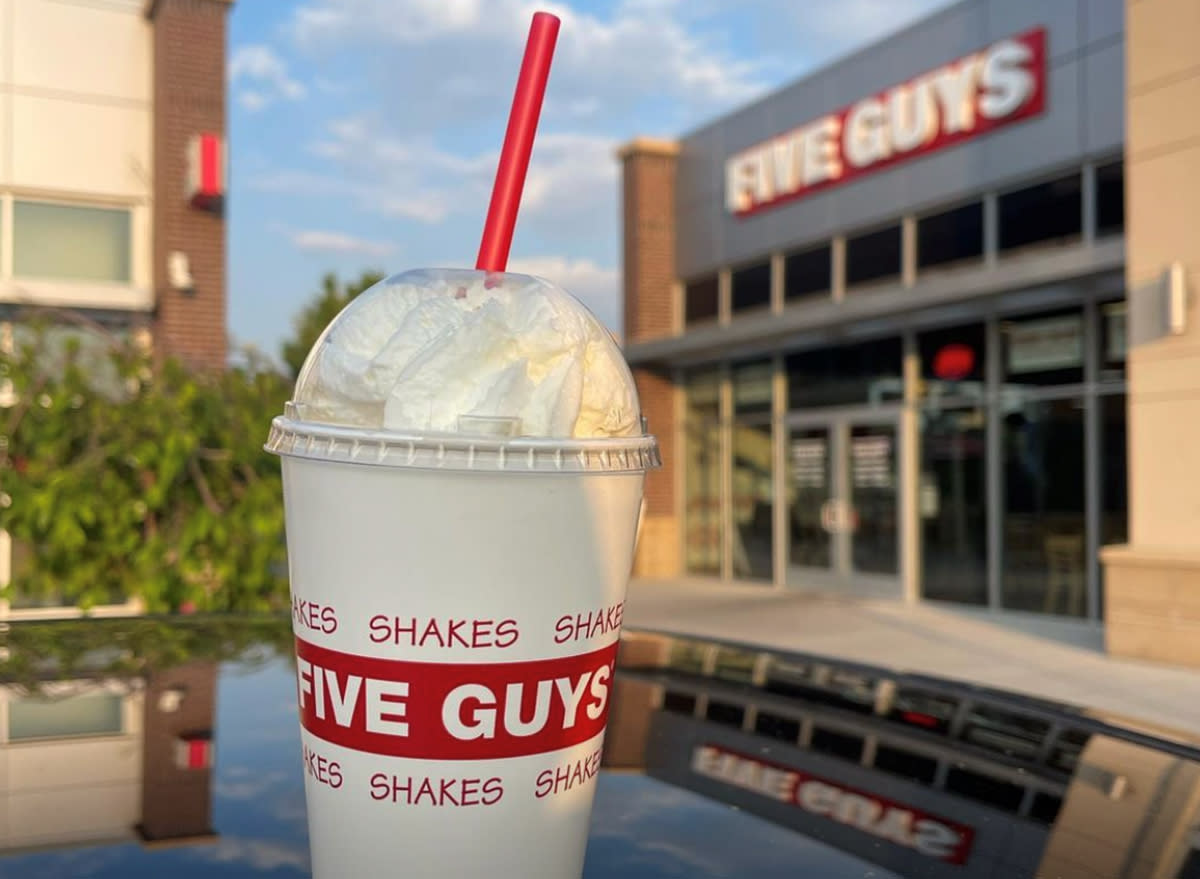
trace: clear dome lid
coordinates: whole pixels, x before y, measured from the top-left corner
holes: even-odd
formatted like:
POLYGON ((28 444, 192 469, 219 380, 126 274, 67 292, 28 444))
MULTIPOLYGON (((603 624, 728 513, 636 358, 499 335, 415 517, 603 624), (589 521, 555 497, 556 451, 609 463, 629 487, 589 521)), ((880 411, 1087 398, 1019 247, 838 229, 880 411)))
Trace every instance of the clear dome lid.
POLYGON ((561 288, 541 278, 519 274, 450 269, 422 269, 390 276, 361 294, 333 320, 315 344, 300 372, 289 411, 294 418, 310 424, 399 432, 506 438, 599 439, 645 435, 635 385, 614 337, 581 302, 561 288))

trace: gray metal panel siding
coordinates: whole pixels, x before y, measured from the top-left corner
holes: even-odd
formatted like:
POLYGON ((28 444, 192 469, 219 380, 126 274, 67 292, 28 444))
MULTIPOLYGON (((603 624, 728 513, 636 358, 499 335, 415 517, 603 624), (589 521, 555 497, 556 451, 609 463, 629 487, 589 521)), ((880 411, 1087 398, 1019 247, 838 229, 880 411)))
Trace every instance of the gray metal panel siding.
POLYGON ((988 188, 1004 186, 1120 150, 1123 139, 1123 11, 1118 0, 967 0, 778 92, 683 139, 677 203, 680 215, 676 271, 684 278, 729 265, 896 219, 905 213, 954 203, 988 188), (1044 116, 1020 122, 980 138, 743 219, 725 213, 723 166, 727 156, 999 40, 1037 26, 1048 28, 1048 103, 1044 116), (713 217, 713 226, 694 217, 697 212, 713 217))

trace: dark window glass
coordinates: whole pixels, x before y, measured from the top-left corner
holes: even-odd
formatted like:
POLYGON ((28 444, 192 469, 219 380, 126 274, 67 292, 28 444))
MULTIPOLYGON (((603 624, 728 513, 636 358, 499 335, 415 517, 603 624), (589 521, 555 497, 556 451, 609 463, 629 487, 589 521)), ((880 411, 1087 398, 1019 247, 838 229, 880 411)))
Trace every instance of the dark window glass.
POLYGON ((924 395, 933 397, 962 396, 974 399, 983 395, 986 360, 986 327, 980 323, 923 332, 918 337, 918 350, 920 356, 924 395))
POLYGON ((1125 211, 1123 162, 1119 160, 1096 168, 1097 205, 1096 230, 1098 235, 1118 234, 1123 232, 1125 211))
POLYGON ((667 712, 692 716, 696 703, 696 698, 693 694, 670 691, 667 691, 664 696, 663 703, 663 709, 667 712))
POLYGON ((964 740, 983 748, 1011 757, 1034 761, 1050 728, 1049 722, 1036 717, 995 708, 978 707, 970 711, 962 734, 964 740))
POLYGON ((897 225, 849 238, 846 243, 846 286, 854 286, 899 277, 901 270, 901 227, 897 225))
POLYGON ((785 260, 785 282, 784 291, 785 299, 790 300, 827 292, 831 289, 832 258, 830 245, 826 244, 815 248, 799 251, 788 255, 785 260))
POLYGON ((1078 616, 1086 613, 1085 473, 1084 468, 1084 401, 1073 399, 1008 403, 1003 414, 1003 446, 1004 490, 1002 603, 1006 608, 1078 616))
POLYGON ((1031 819, 1040 823, 1051 825, 1055 822, 1062 805, 1062 798, 1048 793, 1040 792, 1035 794, 1029 815, 1031 819))
POLYGON ((810 748, 814 751, 856 762, 862 759, 863 741, 861 737, 851 735, 820 727, 816 727, 813 732, 810 748))
MULTIPOLYGON (((1099 396, 1100 416, 1100 453, 1101 482, 1100 486, 1101 520, 1100 542, 1102 546, 1124 544, 1128 542, 1128 471, 1127 448, 1127 398, 1125 394, 1099 396)), ((1104 589, 1101 581, 1099 614, 1103 615, 1104 589)), ((1101 565, 1101 577, 1105 569, 1101 565)))
POLYGON ((899 338, 889 338, 864 343, 797 353, 786 357, 789 409, 838 405, 893 402, 902 399, 902 345, 899 338))
POLYGON ((723 725, 741 728, 745 712, 743 707, 728 703, 710 700, 707 706, 705 714, 707 720, 723 725))
POLYGON ((922 541, 922 587, 925 598, 981 605, 987 602, 986 419, 982 406, 963 409, 935 409, 921 412, 921 478, 918 494, 922 541))
POLYGON ((761 711, 757 715, 755 721, 755 729, 756 733, 765 737, 788 742, 795 743, 799 737, 800 725, 798 721, 761 711))
POLYGON ((731 311, 735 313, 746 310, 766 307, 770 305, 771 268, 768 262, 736 270, 732 273, 731 284, 731 311))
POLYGON ((719 310, 718 301, 718 280, 716 276, 686 282, 684 294, 685 298, 685 321, 686 325, 717 319, 719 310))
POLYGON ((1044 242, 1062 241, 1080 236, 1082 223, 1082 181, 1079 172, 1065 177, 1003 194, 998 198, 999 249, 1003 251, 1044 242))
POLYGON ((808 568, 830 568, 832 561, 832 537, 823 520, 822 509, 831 494, 833 485, 831 436, 828 427, 793 430, 788 440, 789 489, 788 494, 790 539, 789 544, 789 563, 791 567, 808 568))
POLYGON ((1073 773, 1077 766, 1082 751, 1090 739, 1090 734, 1081 731, 1069 730, 1059 735, 1048 759, 1050 765, 1066 773, 1073 773))
POLYGON ((935 778, 937 767, 937 760, 911 752, 883 745, 878 745, 874 763, 875 768, 888 773, 925 784, 931 784, 935 778))
POLYGON ((947 791, 1014 813, 1019 807, 1025 789, 1020 786, 964 769, 951 769, 948 774, 946 785, 947 791))
POLYGON ((907 725, 932 732, 947 733, 958 702, 950 698, 905 687, 900 687, 894 697, 887 717, 907 725))
POLYGON ((1176 879, 1200 879, 1200 849, 1194 848, 1187 853, 1176 879))
POLYGON ((920 218, 917 222, 917 262, 918 270, 981 257, 983 253, 983 206, 980 201, 936 214, 920 218))
POLYGON ((849 455, 850 502, 857 516, 852 549, 852 566, 855 571, 883 574, 898 574, 899 555, 898 546, 898 462, 896 428, 892 425, 858 425, 851 428, 849 455))
POLYGON ((1083 366, 1085 345, 1083 316, 1080 310, 1073 309, 1016 320, 1004 321, 1001 325, 1003 352, 1002 357, 1006 389, 1021 385, 1034 386, 1073 384, 1083 382, 1083 366))
POLYGON ((1124 301, 1101 304, 1098 309, 1100 350, 1098 358, 1099 366, 1099 380, 1104 381, 1124 381, 1126 373, 1126 321, 1127 307, 1124 301))

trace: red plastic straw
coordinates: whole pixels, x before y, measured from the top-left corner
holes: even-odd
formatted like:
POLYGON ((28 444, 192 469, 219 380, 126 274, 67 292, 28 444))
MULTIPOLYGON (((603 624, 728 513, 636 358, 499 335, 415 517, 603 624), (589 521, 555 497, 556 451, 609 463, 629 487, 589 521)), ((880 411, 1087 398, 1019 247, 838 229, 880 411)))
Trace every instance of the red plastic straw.
POLYGON ((560 23, 558 17, 545 12, 536 12, 533 17, 517 84, 476 265, 477 269, 492 272, 505 270, 513 236, 520 199, 527 171, 560 23))

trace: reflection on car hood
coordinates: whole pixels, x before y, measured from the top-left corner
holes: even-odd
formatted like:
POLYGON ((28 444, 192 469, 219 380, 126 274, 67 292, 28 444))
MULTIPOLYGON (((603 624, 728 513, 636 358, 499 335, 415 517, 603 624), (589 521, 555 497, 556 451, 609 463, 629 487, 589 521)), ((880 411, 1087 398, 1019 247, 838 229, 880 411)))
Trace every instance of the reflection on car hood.
MULTIPOLYGON (((1195 830, 1200 799, 1200 749, 1187 737, 1065 705, 793 653, 652 632, 626 632, 622 644, 585 876, 602 877, 924 877, 1195 877, 1200 869, 1195 830)), ((308 876, 308 853, 289 620, 193 619, 13 624, 0 652, 0 877, 308 876)))

